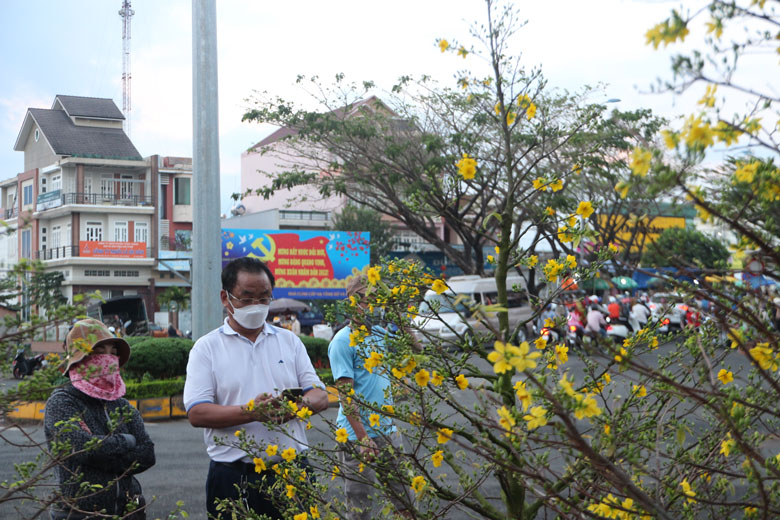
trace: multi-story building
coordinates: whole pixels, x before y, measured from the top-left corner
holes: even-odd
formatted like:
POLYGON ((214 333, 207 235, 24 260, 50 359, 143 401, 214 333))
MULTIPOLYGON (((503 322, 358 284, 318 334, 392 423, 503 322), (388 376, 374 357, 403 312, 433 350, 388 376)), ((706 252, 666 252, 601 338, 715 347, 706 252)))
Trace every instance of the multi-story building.
POLYGON ((182 236, 181 244, 187 244, 192 227, 192 210, 190 198, 191 160, 153 156, 144 159, 122 129, 123 115, 111 99, 58 95, 50 109, 29 108, 13 149, 24 152, 24 172, 0 183, 0 201, 7 231, 0 236, 0 261, 10 266, 24 258, 43 260, 47 270, 61 271, 64 277, 63 291, 66 297, 100 290, 104 298, 135 294, 142 295, 150 312, 156 309, 157 287, 168 268, 158 264, 158 252, 177 249, 176 235, 182 236))

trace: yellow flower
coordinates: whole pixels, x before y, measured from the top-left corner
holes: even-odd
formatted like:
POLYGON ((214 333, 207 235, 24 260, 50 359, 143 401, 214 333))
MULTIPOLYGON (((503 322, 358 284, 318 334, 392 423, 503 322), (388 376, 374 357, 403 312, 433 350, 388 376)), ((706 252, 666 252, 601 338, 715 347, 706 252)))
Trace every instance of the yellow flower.
POLYGON ((572 255, 567 255, 566 262, 567 267, 570 269, 574 269, 577 267, 577 263, 576 258, 572 255))
POLYGON ((611 381, 611 375, 607 372, 605 372, 603 376, 603 378, 606 383, 610 383, 611 381))
MULTIPOLYGON (((295 486, 291 484, 287 484, 286 487, 286 494, 287 498, 292 499, 294 498, 296 490, 295 486)), ((301 517, 304 519, 308 516, 307 513, 302 513, 300 514, 305 516, 301 517)), ((296 519, 299 515, 296 515, 296 519)))
POLYGON ((339 443, 346 443, 348 439, 348 434, 345 428, 341 428, 337 430, 336 429, 335 435, 336 441, 339 443))
POLYGON ((506 372, 513 368, 508 359, 520 352, 518 348, 509 344, 505 344, 496 340, 494 347, 494 351, 488 354, 488 359, 494 366, 494 371, 499 374, 506 372))
POLYGON ((715 96, 717 89, 717 85, 708 85, 705 92, 704 96, 697 103, 710 108, 714 107, 715 101, 715 96))
POLYGON ((310 506, 310 511, 312 518, 316 520, 320 518, 320 514, 317 505, 314 505, 310 506))
POLYGON ((526 116, 529 121, 535 117, 537 110, 537 108, 535 104, 531 103, 526 110, 526 116))
POLYGON ((499 101, 494 107, 494 111, 496 115, 500 115, 501 113, 501 104, 499 101))
POLYGON ((435 452, 434 452, 431 457, 432 461, 434 467, 440 467, 444 457, 443 456, 443 450, 439 450, 435 452))
POLYGON ((459 374, 455 379, 456 383, 460 390, 464 390, 469 386, 469 382, 465 375, 461 374, 459 374))
POLYGON ((445 282, 440 279, 436 279, 433 283, 431 287, 437 294, 441 294, 447 290, 447 286, 445 282))
POLYGON ((506 120, 507 126, 511 126, 515 121, 516 119, 516 113, 514 112, 507 112, 506 120))
POLYGON ((528 392, 524 382, 522 381, 517 381, 514 386, 514 390, 523 407, 523 411, 527 411, 528 407, 532 402, 532 398, 530 393, 528 392))
POLYGON ((587 395, 586 397, 578 399, 579 402, 574 414, 577 419, 581 419, 585 417, 589 418, 595 416, 600 415, 601 411, 592 395, 587 395))
POLYGON ((564 270, 565 266, 554 259, 549 259, 543 269, 545 276, 548 281, 552 282, 556 281, 558 277, 564 270))
POLYGON ((462 176, 465 180, 469 180, 474 178, 476 173, 477 161, 473 158, 468 155, 469 154, 464 153, 461 158, 456 164, 458 170, 458 174, 462 176))
POLYGON ((369 417, 369 422, 371 427, 375 427, 379 426, 380 422, 380 416, 377 414, 371 414, 369 417))
POLYGON ((556 180, 550 184, 550 188, 554 193, 563 189, 563 181, 562 179, 558 179, 556 180))
POLYGON ((633 173, 642 177, 646 176, 650 168, 652 160, 652 152, 649 150, 645 150, 638 147, 633 150, 631 160, 630 167, 633 173))
POLYGON ((672 131, 668 130, 662 130, 661 135, 663 136, 664 142, 667 148, 671 150, 675 149, 679 143, 677 134, 672 131))
POLYGON ((743 338, 742 331, 739 329, 731 328, 727 334, 728 338, 732 340, 729 348, 734 349, 738 346, 743 343, 744 339, 743 338))
POLYGON ((683 492, 687 497, 688 502, 694 502, 696 501, 692 498, 696 496, 696 494, 692 489, 686 478, 680 484, 680 486, 683 490, 683 492))
POLYGON ((577 224, 577 220, 576 215, 572 215, 566 219, 567 224, 569 228, 575 228, 577 224))
POLYGON ((723 30, 722 20, 717 18, 712 18, 712 21, 706 22, 707 32, 709 34, 714 32, 717 39, 721 38, 723 30))
POLYGON ((246 403, 245 408, 248 411, 253 411, 255 407, 255 404, 254 399, 253 399, 246 403))
POLYGON ((492 263, 491 264, 495 262, 495 259, 493 255, 487 255, 487 259, 488 263, 492 263))
POLYGON ((466 77, 464 77, 460 79, 459 78, 458 83, 461 87, 461 88, 465 90, 468 87, 469 83, 469 79, 466 77))
POLYGON ((509 431, 515 426, 516 422, 510 411, 504 405, 500 408, 496 410, 499 417, 499 423, 505 430, 509 431))
POLYGON ((555 208, 554 210, 551 206, 547 206, 544 211, 545 215, 548 216, 554 216, 556 213, 555 208))
POLYGON ((718 374, 717 377, 721 382, 724 386, 725 385, 733 381, 733 373, 730 371, 725 370, 727 369, 721 369, 718 374))
POLYGON ((528 267, 531 268, 535 267, 538 263, 538 256, 536 255, 531 255, 528 260, 528 267))
POLYGON ((738 182, 751 183, 754 181, 756 172, 761 164, 759 161, 754 161, 747 164, 740 164, 736 170, 734 175, 738 182))
POLYGON ((564 390, 567 395, 574 398, 577 394, 573 387, 572 382, 568 380, 568 374, 564 374, 564 375, 559 382, 559 384, 564 390))
POLYGON ((411 484, 412 489, 418 494, 422 492, 427 485, 426 479, 422 476, 417 476, 413 477, 411 484))
POLYGON ((438 44, 440 49, 442 53, 446 52, 450 45, 449 44, 446 39, 441 39, 438 44))
POLYGON ((267 467, 264 460, 261 458, 253 458, 253 462, 255 465, 255 472, 257 473, 261 473, 267 470, 267 467))
POLYGON ((414 376, 416 383, 421 387, 426 387, 430 379, 429 372, 425 369, 420 369, 414 376))
POLYGON ((364 361, 364 367, 369 373, 373 373, 373 369, 380 365, 381 365, 383 358, 383 354, 376 352, 371 352, 369 357, 364 361))
POLYGON ((547 340, 543 337, 539 336, 541 337, 537 338, 534 342, 535 346, 538 350, 543 350, 546 348, 547 344, 547 340))
POLYGON ((444 377, 444 376, 436 371, 433 371, 432 375, 431 376, 431 383, 435 386, 439 386, 443 383, 444 377))
POLYGON ((633 392, 637 397, 642 398, 646 396, 647 394, 646 387, 643 385, 633 385, 633 392))
POLYGON ((576 174, 576 175, 580 175, 582 172, 582 166, 578 164, 574 164, 572 168, 572 172, 576 174))
POLYGON ((590 217, 594 211, 591 201, 583 201, 579 203, 576 213, 586 219, 590 217))
POLYGON ((340 470, 339 466, 335 465, 333 468, 331 478, 331 480, 335 480, 336 477, 340 474, 340 470))
POLYGON ((560 345, 555 345, 555 358, 558 362, 559 366, 565 364, 569 359, 569 347, 563 344, 558 344, 560 345))
POLYGON ((462 46, 461 45, 457 52, 458 56, 462 56, 465 59, 468 53, 468 51, 462 46))
POLYGON ((522 417, 527 423, 527 427, 529 431, 545 425, 547 424, 547 420, 546 415, 547 411, 542 406, 532 407, 529 414, 522 417))
POLYGON ((268 445, 265 450, 266 454, 270 457, 272 457, 276 455, 278 451, 278 446, 276 445, 268 445))
POLYGON ((442 428, 437 431, 437 444, 445 444, 451 439, 453 434, 453 430, 448 428, 442 428))
POLYGON ((756 516, 758 512, 757 508, 753 506, 746 506, 744 509, 745 516, 746 518, 750 518, 756 516))
POLYGON ((690 148, 695 149, 702 149, 714 145, 714 132, 709 123, 702 121, 701 117, 694 118, 690 115, 682 132, 685 136, 686 145, 690 148))
POLYGON ((393 414, 395 413, 394 406, 390 405, 383 405, 382 408, 383 411, 388 414, 393 414))
POLYGON ((241 430, 237 430, 234 432, 234 436, 239 437, 241 433, 241 430))
POLYGON ((720 453, 727 457, 730 455, 731 450, 735 447, 736 443, 732 438, 730 433, 728 433, 727 438, 723 441, 721 443, 720 453))
MULTIPOLYGON (((304 512, 294 515, 293 519, 296 520, 307 520, 308 516, 309 515, 305 512, 304 512)), ((290 499, 291 498, 293 497, 288 495, 290 499)))
POLYGON ((537 190, 546 190, 545 186, 546 182, 543 178, 538 178, 533 181, 533 188, 537 190))
POLYGON ((768 343, 758 343, 755 347, 751 348, 749 352, 752 357, 759 365, 764 370, 772 370, 774 371, 778 369, 778 359, 773 355, 773 351, 768 343))
POLYGON ((292 447, 289 448, 282 451, 281 456, 285 461, 290 462, 296 458, 296 449, 292 447))
POLYGON ((380 267, 370 267, 367 272, 367 276, 368 280, 371 285, 376 285, 381 279, 380 271, 380 267))
POLYGON ((307 420, 313 413, 309 408, 304 406, 299 409, 296 413, 297 416, 302 420, 307 420))
POLYGON ((619 181, 615 187, 615 190, 619 192, 621 199, 625 199, 627 195, 630 188, 630 183, 623 181, 619 181))

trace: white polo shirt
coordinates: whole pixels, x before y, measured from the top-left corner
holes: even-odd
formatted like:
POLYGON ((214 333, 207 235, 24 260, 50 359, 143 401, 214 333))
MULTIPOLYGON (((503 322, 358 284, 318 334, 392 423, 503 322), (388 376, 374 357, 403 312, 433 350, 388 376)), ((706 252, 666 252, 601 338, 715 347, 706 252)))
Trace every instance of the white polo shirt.
MULTIPOLYGON (((221 405, 244 405, 262 392, 277 396, 286 388, 301 387, 305 391, 313 387, 325 388, 315 371, 304 346, 298 337, 290 331, 266 324, 254 343, 239 334, 230 327, 226 318, 223 326, 200 338, 194 345, 189 356, 183 400, 187 411, 199 403, 213 403, 221 405)), ((269 430, 263 423, 255 422, 223 429, 204 428, 204 437, 209 457, 217 462, 250 461, 247 453, 237 448, 217 444, 216 439, 220 438, 229 443, 236 442, 235 431, 242 428, 261 445, 274 444, 279 445, 279 452, 292 446, 299 452, 308 449, 304 423, 296 419, 281 426, 285 432, 269 430)))

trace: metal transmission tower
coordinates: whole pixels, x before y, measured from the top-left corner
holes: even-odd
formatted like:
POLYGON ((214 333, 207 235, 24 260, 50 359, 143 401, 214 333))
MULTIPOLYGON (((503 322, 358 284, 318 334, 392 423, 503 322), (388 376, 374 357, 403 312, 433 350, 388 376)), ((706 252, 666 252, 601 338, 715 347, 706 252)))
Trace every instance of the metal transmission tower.
POLYGON ((122 17, 123 63, 123 72, 122 76, 123 92, 122 110, 125 117, 125 129, 128 136, 130 136, 131 124, 131 119, 130 115, 131 107, 131 83, 130 60, 131 19, 135 13, 131 8, 131 0, 123 0, 121 9, 118 14, 122 17))

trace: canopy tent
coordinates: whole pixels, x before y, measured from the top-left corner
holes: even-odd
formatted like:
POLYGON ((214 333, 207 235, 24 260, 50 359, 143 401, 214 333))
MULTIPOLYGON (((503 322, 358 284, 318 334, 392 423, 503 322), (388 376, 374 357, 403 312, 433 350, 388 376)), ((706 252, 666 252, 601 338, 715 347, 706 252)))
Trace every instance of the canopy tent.
POLYGON ((638 283, 630 277, 626 276, 615 276, 610 279, 615 286, 615 287, 622 290, 630 290, 638 288, 638 283))
POLYGON ((611 288, 610 284, 607 280, 600 278, 593 278, 591 279, 580 280, 578 283, 582 289, 594 291, 599 290, 607 290, 611 288))

